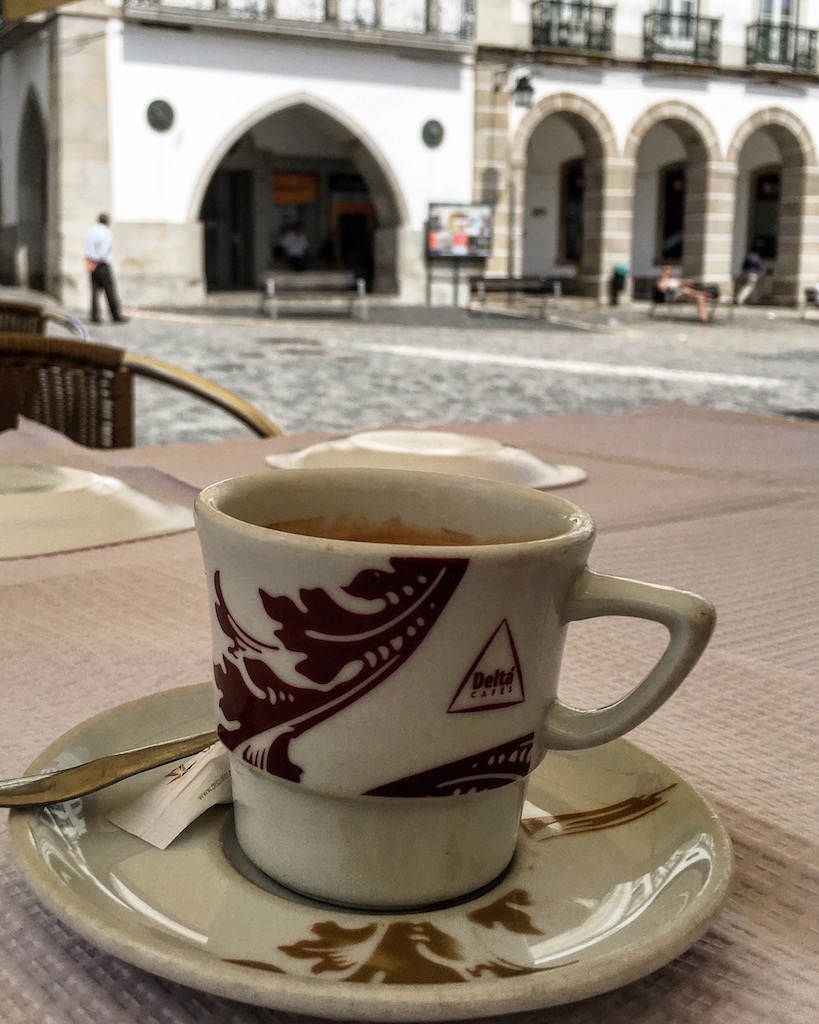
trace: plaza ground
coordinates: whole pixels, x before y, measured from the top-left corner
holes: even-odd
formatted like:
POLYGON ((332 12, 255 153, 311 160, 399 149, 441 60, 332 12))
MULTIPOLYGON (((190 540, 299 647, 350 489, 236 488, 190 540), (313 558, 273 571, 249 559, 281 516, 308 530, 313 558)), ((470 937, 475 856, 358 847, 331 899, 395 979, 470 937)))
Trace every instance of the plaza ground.
MULTIPOLYGON (((204 375, 258 406, 287 433, 314 430, 344 432, 388 424, 420 426, 585 413, 609 413, 652 403, 676 401, 768 415, 819 417, 819 312, 756 307, 722 308, 711 325, 699 325, 692 309, 678 318, 651 316, 646 305, 604 307, 568 300, 547 309, 547 319, 513 316, 506 309, 486 316, 451 307, 410 308, 372 302, 365 322, 340 314, 263 316, 258 296, 233 294, 215 298, 201 309, 128 309, 130 323, 93 325, 92 338, 164 360, 204 375)), ((246 435, 247 430, 220 411, 151 382, 137 381, 137 444, 160 444, 199 441, 246 435)))

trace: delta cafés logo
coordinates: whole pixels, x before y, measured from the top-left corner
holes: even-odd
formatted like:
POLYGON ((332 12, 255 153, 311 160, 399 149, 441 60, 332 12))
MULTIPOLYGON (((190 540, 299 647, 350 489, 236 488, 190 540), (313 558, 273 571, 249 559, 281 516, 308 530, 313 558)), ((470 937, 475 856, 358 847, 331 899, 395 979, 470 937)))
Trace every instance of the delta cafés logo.
POLYGON ((525 700, 523 684, 517 652, 507 621, 504 619, 486 643, 457 690, 448 709, 448 713, 463 713, 495 709, 521 703, 525 700))

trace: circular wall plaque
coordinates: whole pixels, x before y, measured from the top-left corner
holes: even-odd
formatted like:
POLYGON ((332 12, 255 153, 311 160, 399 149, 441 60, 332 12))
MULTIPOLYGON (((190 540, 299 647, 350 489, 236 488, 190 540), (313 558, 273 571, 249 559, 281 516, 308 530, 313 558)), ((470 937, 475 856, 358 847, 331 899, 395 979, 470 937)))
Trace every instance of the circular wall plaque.
POLYGON ((444 136, 444 129, 441 123, 437 120, 432 119, 427 121, 423 126, 422 131, 422 138, 424 143, 431 148, 435 148, 441 144, 444 136))
POLYGON ((171 105, 165 100, 154 100, 148 105, 147 112, 147 120, 151 128, 159 132, 167 131, 172 126, 174 119, 174 111, 171 105))

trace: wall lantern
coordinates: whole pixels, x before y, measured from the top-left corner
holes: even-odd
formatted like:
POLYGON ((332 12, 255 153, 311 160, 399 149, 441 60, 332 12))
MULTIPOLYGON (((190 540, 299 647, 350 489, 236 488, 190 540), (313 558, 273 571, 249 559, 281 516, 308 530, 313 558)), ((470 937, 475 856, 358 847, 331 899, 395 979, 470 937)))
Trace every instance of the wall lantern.
POLYGON ((516 107, 526 108, 530 108, 533 100, 534 90, 528 75, 524 74, 518 79, 512 94, 513 102, 516 107))

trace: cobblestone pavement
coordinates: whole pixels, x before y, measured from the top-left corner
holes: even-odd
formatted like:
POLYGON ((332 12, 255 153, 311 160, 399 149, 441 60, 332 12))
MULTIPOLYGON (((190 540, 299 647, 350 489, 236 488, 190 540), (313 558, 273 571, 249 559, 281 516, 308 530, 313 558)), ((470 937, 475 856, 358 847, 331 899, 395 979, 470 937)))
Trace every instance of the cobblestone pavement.
MULTIPOLYGON (((368 320, 360 322, 343 315, 281 315, 275 319, 261 315, 256 297, 233 295, 198 310, 130 310, 128 325, 95 324, 92 337, 199 372, 258 406, 287 433, 313 429, 343 432, 387 424, 426 425, 582 413, 606 413, 669 400, 765 414, 819 416, 819 310, 803 318, 797 311, 745 307, 720 311, 713 325, 699 325, 692 314, 682 319, 650 316, 645 306, 602 308, 565 302, 545 320, 476 314, 451 308, 423 309, 371 304, 368 320)), ((221 412, 160 385, 138 381, 138 444, 174 443, 246 435, 248 431, 221 412)))

